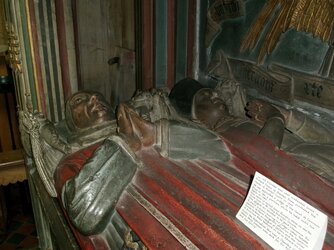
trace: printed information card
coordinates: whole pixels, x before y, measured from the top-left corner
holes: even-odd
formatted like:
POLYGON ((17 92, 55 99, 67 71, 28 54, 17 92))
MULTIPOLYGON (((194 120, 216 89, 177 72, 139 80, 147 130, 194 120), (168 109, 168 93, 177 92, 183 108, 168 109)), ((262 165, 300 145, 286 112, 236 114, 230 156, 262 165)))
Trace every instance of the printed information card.
POLYGON ((313 249, 322 249, 323 244, 326 233, 328 219, 326 215, 302 200, 301 199, 261 174, 256 172, 248 194, 244 203, 238 212, 236 216, 240 221, 268 244, 275 249, 296 249, 300 250, 313 249))

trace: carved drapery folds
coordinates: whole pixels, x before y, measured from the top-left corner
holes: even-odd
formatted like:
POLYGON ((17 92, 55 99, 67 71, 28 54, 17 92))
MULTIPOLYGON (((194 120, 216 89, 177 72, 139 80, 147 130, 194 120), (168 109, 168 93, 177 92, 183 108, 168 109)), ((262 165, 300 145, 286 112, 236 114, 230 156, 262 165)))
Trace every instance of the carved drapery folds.
POLYGON ((20 125, 22 137, 22 142, 25 150, 27 154, 33 156, 34 161, 36 165, 37 170, 44 184, 47 191, 51 197, 56 197, 57 195, 54 185, 53 175, 53 171, 57 163, 51 164, 46 162, 45 155, 44 155, 42 146, 43 140, 40 135, 41 133, 41 129, 46 122, 46 120, 41 113, 37 113, 33 114, 25 111, 19 111, 20 125))

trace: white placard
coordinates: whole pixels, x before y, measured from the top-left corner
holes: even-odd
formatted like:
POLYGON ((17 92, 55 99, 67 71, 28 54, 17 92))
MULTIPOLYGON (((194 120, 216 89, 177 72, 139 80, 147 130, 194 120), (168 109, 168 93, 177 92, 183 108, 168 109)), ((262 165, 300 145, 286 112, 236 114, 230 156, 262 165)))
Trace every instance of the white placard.
POLYGON ((322 249, 323 244, 326 233, 328 220, 327 215, 318 210, 261 174, 256 172, 248 194, 244 203, 238 212, 236 216, 241 222, 261 238, 269 245, 275 249, 296 249, 300 250, 313 249, 322 249))

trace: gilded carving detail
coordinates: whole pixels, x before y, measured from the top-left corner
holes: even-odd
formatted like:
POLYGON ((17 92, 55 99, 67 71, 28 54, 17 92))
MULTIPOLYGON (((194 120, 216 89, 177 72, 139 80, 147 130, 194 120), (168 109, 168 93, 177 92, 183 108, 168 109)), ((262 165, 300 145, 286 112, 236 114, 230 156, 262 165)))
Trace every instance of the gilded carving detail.
POLYGON ((22 63, 20 58, 20 54, 19 41, 18 37, 14 30, 14 28, 13 26, 9 27, 7 24, 8 40, 8 55, 10 67, 15 71, 22 73, 22 63))
POLYGON ((241 52, 252 50, 256 45, 264 31, 266 25, 274 15, 274 18, 265 36, 258 58, 258 62, 260 62, 264 59, 265 55, 273 52, 280 38, 281 34, 291 29, 304 32, 309 33, 325 42, 332 44, 333 42, 334 7, 334 1, 332 0, 268 0, 253 23, 242 41, 241 52))

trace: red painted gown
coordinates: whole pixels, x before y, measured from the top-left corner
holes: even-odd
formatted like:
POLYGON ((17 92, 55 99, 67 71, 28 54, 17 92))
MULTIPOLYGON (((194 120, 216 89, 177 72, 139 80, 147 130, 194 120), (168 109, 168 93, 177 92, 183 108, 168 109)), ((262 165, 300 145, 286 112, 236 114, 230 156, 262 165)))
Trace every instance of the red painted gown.
MULTIPOLYGON (((257 171, 282 186, 313 206, 319 209, 328 215, 328 226, 324 249, 334 249, 334 184, 325 180, 301 165, 284 152, 276 148, 265 139, 246 131, 230 129, 223 137, 216 139, 223 149, 223 154, 228 153, 228 157, 223 156, 223 160, 218 160, 219 157, 189 157, 185 159, 167 156, 157 147, 145 148, 135 153, 139 163, 134 174, 119 196, 113 209, 131 229, 144 245, 150 249, 265 249, 270 247, 236 219, 236 215, 246 196, 253 175, 257 171)), ((78 175, 83 165, 92 158, 101 145, 99 144, 80 151, 64 160, 59 167, 56 176, 57 187, 61 197, 65 194, 61 191, 66 181, 71 179, 78 175)), ((97 233, 93 236, 84 236, 74 229, 83 248, 110 248, 103 233, 97 233)), ((210 155, 210 142, 201 139, 194 144, 193 140, 189 140, 191 147, 209 148, 206 152, 210 155)), ((176 147, 176 153, 181 149, 176 147)))

